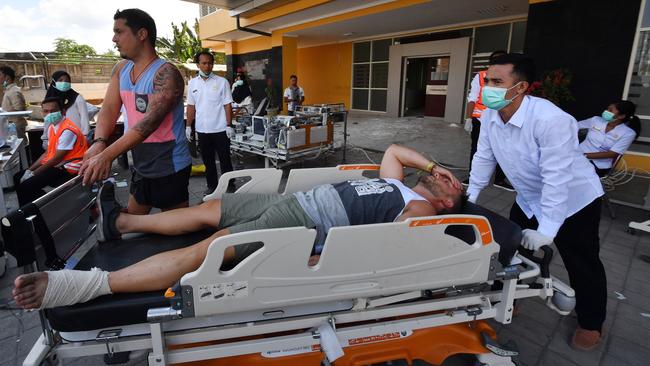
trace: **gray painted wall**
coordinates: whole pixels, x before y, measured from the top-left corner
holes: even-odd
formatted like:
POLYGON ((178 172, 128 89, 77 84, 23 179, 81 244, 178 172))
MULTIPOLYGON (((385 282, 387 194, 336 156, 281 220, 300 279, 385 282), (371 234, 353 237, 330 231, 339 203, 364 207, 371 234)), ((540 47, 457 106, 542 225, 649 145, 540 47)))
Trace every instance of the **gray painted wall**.
POLYGON ((389 59, 387 107, 387 116, 398 117, 401 112, 400 100, 402 83, 402 68, 404 57, 450 55, 450 65, 447 95, 444 120, 450 123, 454 122, 459 123, 464 120, 464 113, 463 109, 465 94, 466 79, 469 56, 470 37, 438 41, 394 45, 390 47, 389 59))

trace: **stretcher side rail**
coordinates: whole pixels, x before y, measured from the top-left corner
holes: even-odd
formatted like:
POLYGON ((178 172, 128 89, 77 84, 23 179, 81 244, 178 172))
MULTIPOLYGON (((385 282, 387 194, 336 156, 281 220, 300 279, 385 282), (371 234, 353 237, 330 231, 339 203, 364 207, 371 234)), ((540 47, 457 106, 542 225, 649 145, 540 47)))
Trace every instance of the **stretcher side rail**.
POLYGON ((236 193, 278 193, 279 188, 282 175, 282 170, 273 168, 266 168, 262 169, 248 169, 228 172, 222 175, 219 180, 217 188, 211 194, 207 195, 203 198, 203 202, 214 199, 220 199, 227 190, 230 181, 237 178, 251 178, 246 183, 237 189, 236 193))
POLYGON ((482 217, 466 215, 447 215, 412 219, 401 222, 331 228, 318 264, 311 266, 307 265, 316 231, 300 227, 262 230, 234 234, 216 239, 209 247, 206 258, 197 270, 183 276, 180 283, 184 295, 191 289, 193 299, 183 298, 183 304, 193 303, 191 310, 184 306, 184 311, 195 316, 201 316, 265 308, 283 305, 389 295, 416 290, 421 290, 486 282, 495 276, 499 246, 493 241, 489 221, 482 217), (221 266, 226 248, 247 243, 263 243, 262 247, 228 271, 214 270, 221 266), (475 243, 469 244, 444 232, 450 225, 469 225, 475 232, 475 243))

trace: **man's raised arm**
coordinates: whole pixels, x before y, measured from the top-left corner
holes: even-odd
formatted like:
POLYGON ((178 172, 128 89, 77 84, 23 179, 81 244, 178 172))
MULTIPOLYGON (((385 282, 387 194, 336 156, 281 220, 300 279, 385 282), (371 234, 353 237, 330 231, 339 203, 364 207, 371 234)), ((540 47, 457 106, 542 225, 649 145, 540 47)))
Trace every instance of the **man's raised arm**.
POLYGON ((393 144, 385 151, 380 168, 380 178, 391 178, 403 181, 404 177, 404 167, 408 167, 417 169, 431 173, 434 171, 444 176, 448 177, 455 187, 460 189, 461 184, 453 174, 447 170, 438 166, 433 162, 414 150, 400 145, 393 144))

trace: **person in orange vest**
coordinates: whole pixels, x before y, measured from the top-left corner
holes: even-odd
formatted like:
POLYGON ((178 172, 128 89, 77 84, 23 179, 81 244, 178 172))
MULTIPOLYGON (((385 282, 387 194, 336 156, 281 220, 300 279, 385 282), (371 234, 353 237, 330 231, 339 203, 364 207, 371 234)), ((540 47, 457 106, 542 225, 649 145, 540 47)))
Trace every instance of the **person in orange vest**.
MULTIPOLYGON (((465 129, 469 131, 471 136, 471 144, 469 169, 471 170, 471 164, 473 157, 477 150, 477 146, 480 133, 480 119, 482 111, 487 108, 482 102, 481 94, 484 84, 484 80, 487 69, 477 73, 472 80, 470 87, 470 91, 468 95, 466 112, 465 129)), ((497 165, 495 172, 494 185, 495 187, 514 192, 513 188, 506 179, 505 175, 499 166, 497 165)), ((506 54, 506 52, 502 50, 497 50, 492 53, 489 58, 490 63, 496 57, 506 54)), ((469 184, 469 178, 462 182, 465 186, 469 184)))
POLYGON ((72 121, 65 117, 65 111, 62 107, 62 101, 56 97, 47 97, 41 103, 44 119, 49 125, 48 131, 43 132, 48 134, 48 144, 46 152, 26 170, 18 173, 14 176, 14 180, 17 196, 20 206, 32 202, 45 194, 44 187, 56 187, 76 176, 81 165, 83 156, 88 147, 86 138, 80 129, 72 121))

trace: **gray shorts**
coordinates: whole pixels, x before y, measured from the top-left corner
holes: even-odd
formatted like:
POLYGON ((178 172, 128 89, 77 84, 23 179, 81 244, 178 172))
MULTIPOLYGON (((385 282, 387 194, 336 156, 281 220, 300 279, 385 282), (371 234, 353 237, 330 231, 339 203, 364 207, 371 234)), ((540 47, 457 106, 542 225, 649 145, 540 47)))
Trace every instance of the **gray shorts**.
MULTIPOLYGON (((226 194, 221 199, 221 217, 219 225, 220 230, 226 228, 232 233, 236 233, 257 230, 287 227, 303 227, 312 228, 316 226, 300 205, 298 201, 293 194, 286 195, 274 194, 226 194)), ((259 248, 260 244, 244 244, 235 247, 235 260, 238 262, 259 248)))

